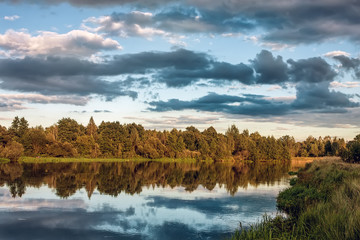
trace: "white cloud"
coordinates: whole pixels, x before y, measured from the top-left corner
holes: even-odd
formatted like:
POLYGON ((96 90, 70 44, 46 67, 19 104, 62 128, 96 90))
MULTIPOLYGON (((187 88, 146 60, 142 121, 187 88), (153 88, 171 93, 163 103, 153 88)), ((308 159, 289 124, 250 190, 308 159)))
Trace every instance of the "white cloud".
POLYGON ((296 98, 296 96, 280 96, 278 97, 264 97, 265 100, 273 101, 286 102, 291 102, 295 100, 296 98))
POLYGON ((243 35, 242 33, 224 33, 222 34, 221 35, 221 36, 226 37, 239 37, 243 35))
POLYGON ((14 16, 6 16, 5 15, 4 20, 8 21, 12 21, 16 20, 20 18, 20 16, 16 15, 12 15, 14 16))
POLYGON ((261 37, 253 36, 245 36, 244 39, 245 41, 249 41, 256 45, 270 49, 273 51, 280 51, 278 50, 293 48, 294 46, 289 44, 279 43, 278 42, 262 41, 261 37))
POLYGON ((16 57, 21 56, 48 55, 67 56, 86 57, 96 53, 102 50, 120 50, 122 48, 118 42, 109 38, 105 38, 98 34, 82 30, 73 30, 64 34, 60 34, 53 32, 41 31, 37 36, 33 36, 24 30, 20 31, 8 30, 4 34, 0 34, 0 47, 10 56, 16 57))
POLYGON ((162 37, 167 40, 170 44, 183 47, 186 46, 186 42, 180 41, 185 37, 180 35, 171 33, 157 28, 148 26, 150 24, 151 26, 153 14, 151 13, 136 11, 134 11, 129 14, 128 19, 122 20, 115 19, 111 16, 93 17, 88 18, 83 21, 82 27, 84 30, 100 34, 104 34, 107 36, 115 36, 124 38, 133 37, 139 37, 144 38, 148 40, 152 40, 152 38, 157 36, 162 37))
POLYGON ((331 82, 330 85, 332 88, 356 88, 360 87, 360 83, 358 82, 345 82, 343 83, 335 81, 333 82, 331 82))
POLYGON ((327 57, 341 56, 341 55, 349 57, 351 54, 347 52, 338 50, 337 51, 333 51, 325 53, 324 56, 327 57))
POLYGON ((282 89, 282 87, 278 85, 275 85, 273 86, 268 89, 267 90, 267 91, 271 91, 280 90, 282 89))
MULTIPOLYGON (((82 26, 86 30, 99 33, 104 33, 109 36, 117 36, 125 38, 128 37, 143 37, 149 39, 154 36, 164 36, 168 34, 165 31, 154 28, 148 27, 144 27, 137 23, 128 23, 124 21, 114 21, 111 16, 103 16, 98 18, 92 17, 84 20, 82 26), (89 24, 94 27, 88 26, 89 24)), ((150 18, 153 16, 149 13, 131 12, 136 15, 141 15, 144 17, 150 18)))

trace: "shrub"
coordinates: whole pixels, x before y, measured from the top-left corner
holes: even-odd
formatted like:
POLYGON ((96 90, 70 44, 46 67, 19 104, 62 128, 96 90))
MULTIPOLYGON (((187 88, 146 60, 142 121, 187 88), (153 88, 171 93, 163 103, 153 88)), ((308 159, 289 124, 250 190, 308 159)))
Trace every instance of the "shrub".
POLYGON ((23 153, 24 151, 23 145, 17 142, 13 141, 7 143, 0 153, 0 157, 6 158, 12 160, 10 161, 14 161, 18 160, 23 153))

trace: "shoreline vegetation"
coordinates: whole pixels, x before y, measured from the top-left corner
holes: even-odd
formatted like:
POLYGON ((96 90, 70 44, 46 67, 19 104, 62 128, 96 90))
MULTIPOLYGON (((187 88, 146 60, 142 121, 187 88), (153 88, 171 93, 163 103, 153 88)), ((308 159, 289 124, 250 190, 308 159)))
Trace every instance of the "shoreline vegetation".
POLYGON ((360 165, 356 164, 345 163, 339 159, 330 159, 325 160, 319 160, 306 164, 305 168, 299 170, 298 177, 291 180, 291 186, 278 194, 277 201, 277 208, 288 216, 278 215, 274 217, 264 216, 262 220, 256 224, 252 225, 248 228, 242 227, 232 236, 231 240, 275 239, 360 239, 360 165))
MULTIPOLYGON (((23 163, 77 163, 75 162, 84 163, 105 163, 128 162, 161 162, 165 163, 172 162, 180 163, 184 162, 187 163, 204 162, 211 163, 216 161, 210 159, 204 160, 199 160, 195 158, 161 158, 157 159, 141 158, 142 157, 124 159, 122 158, 98 158, 76 157, 71 158, 67 157, 33 157, 21 156, 16 162, 23 163)), ((306 163, 310 163, 314 161, 321 160, 334 160, 341 159, 338 157, 291 157, 291 172, 297 172, 306 163)), ((274 163, 279 162, 283 162, 280 160, 260 160, 256 162, 272 162, 274 163)), ((12 162, 8 159, 4 158, 0 158, 0 164, 5 163, 12 162)), ((233 159, 232 159, 220 161, 226 163, 234 163, 233 159)), ((244 160, 240 162, 247 163, 254 163, 254 161, 248 160, 244 160)))
POLYGON ((70 158, 74 160, 89 161, 88 159, 96 159, 100 161, 107 161, 104 159, 124 159, 124 162, 128 159, 162 159, 168 161, 172 159, 194 159, 198 161, 270 161, 275 160, 288 161, 293 157, 308 157, 339 156, 343 154, 348 161, 352 161, 352 153, 358 151, 359 145, 350 145, 341 138, 322 137, 316 138, 309 136, 304 142, 296 142, 294 138, 287 135, 277 138, 270 136, 262 136, 257 132, 251 133, 246 129, 241 132, 235 125, 230 126, 225 133, 218 133, 212 126, 202 131, 191 125, 184 130, 173 129, 168 131, 147 130, 141 125, 135 123, 129 124, 120 124, 120 122, 102 122, 98 127, 91 116, 87 127, 80 124, 74 119, 62 118, 55 124, 46 128, 39 126, 30 128, 27 119, 15 117, 8 129, 0 125, 0 158, 15 161, 23 159, 31 161, 26 157, 38 158, 47 161, 56 161, 52 158, 70 158))

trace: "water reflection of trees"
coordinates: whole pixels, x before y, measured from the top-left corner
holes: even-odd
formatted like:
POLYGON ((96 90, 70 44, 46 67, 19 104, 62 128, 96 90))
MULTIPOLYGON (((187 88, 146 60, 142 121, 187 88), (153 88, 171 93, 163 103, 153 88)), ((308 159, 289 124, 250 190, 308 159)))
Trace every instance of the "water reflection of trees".
POLYGON ((246 188, 249 184, 255 186, 262 183, 273 184, 284 176, 289 169, 289 162, 285 163, 273 163, 263 162, 250 164, 240 163, 205 163, 201 162, 193 163, 130 162, 116 163, 62 163, 22 164, 15 162, 4 164, 0 164, 0 186, 8 186, 13 197, 19 196, 20 198, 25 192, 27 187, 40 187, 45 184, 50 188, 55 189, 58 196, 65 198, 70 196, 80 189, 85 188, 90 198, 96 187, 100 193, 115 196, 123 192, 130 194, 140 193, 143 187, 164 187, 169 186, 172 188, 178 186, 184 187, 186 191, 194 191, 200 184, 207 189, 212 190, 218 184, 226 188, 230 194, 234 195, 239 187, 246 188))

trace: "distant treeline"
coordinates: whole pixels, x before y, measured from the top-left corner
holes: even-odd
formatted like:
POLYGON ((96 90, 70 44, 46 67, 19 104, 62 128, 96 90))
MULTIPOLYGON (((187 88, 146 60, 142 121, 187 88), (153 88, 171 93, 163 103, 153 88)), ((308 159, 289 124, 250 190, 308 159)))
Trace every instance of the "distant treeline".
POLYGON ((344 139, 327 137, 317 139, 310 136, 305 142, 295 142, 294 137, 284 136, 278 139, 272 137, 265 137, 256 132, 250 134, 248 130, 241 131, 233 124, 224 134, 218 133, 212 126, 201 132, 193 126, 187 127, 185 131, 175 129, 168 131, 147 130, 140 124, 120 124, 120 122, 102 122, 98 127, 91 116, 88 126, 80 125, 76 120, 69 118, 63 118, 53 125, 45 129, 41 126, 29 128, 28 120, 16 116, 8 129, 0 125, 0 157, 16 160, 21 156, 84 157, 96 158, 100 157, 133 158, 140 157, 154 159, 166 157, 171 158, 188 158, 220 160, 250 160, 254 161, 265 160, 288 160, 293 156, 338 156, 346 146, 344 139))

